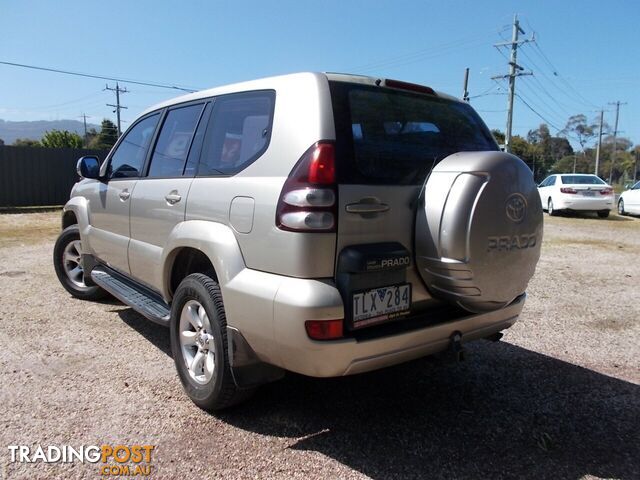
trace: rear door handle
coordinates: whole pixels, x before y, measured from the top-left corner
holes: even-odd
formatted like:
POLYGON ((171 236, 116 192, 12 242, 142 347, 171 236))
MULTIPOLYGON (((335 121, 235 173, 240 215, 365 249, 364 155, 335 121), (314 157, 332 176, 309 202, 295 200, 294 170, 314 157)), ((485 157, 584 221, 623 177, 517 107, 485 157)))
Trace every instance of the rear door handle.
POLYGON ((131 194, 130 193, 126 188, 119 193, 119 198, 123 201, 124 201, 128 200, 131 194))
POLYGON ((172 192, 165 196, 165 199, 169 205, 174 205, 181 201, 181 195, 180 195, 176 192, 177 193, 172 192))
POLYGON ((345 208, 347 212, 357 214, 366 214, 381 213, 386 212, 390 209, 389 205, 382 203, 373 203, 360 202, 356 203, 347 204, 345 208))

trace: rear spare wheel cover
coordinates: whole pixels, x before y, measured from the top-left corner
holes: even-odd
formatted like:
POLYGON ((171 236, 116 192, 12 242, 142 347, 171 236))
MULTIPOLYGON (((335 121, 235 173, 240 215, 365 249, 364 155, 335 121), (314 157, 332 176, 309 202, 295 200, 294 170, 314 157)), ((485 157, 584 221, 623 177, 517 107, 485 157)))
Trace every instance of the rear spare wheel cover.
POLYGON ((524 292, 539 259, 543 229, 542 207, 532 172, 522 160, 510 154, 495 152, 464 152, 451 155, 435 166, 422 191, 417 213, 415 239, 416 264, 427 287, 433 295, 454 303, 472 312, 480 312, 502 308, 524 292))

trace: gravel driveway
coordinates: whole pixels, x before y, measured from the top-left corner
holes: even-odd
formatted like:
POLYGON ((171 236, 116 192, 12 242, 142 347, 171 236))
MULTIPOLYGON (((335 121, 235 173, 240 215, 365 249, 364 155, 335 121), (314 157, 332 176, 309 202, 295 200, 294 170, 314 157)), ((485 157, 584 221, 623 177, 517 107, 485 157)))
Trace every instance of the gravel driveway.
POLYGON ((59 223, 59 213, 0 215, 0 470, 2 478, 100 478, 95 464, 11 464, 7 445, 56 445, 155 444, 152 478, 462 478, 640 478, 640 219, 613 216, 607 220, 545 216, 545 237, 541 261, 529 289, 529 298, 521 319, 499 343, 479 342, 469 346, 470 360, 453 366, 431 358, 356 377, 319 380, 294 375, 262 388, 250 402, 217 416, 198 410, 183 393, 170 356, 168 333, 118 302, 88 303, 71 298, 58 283, 51 264, 52 247, 59 223))

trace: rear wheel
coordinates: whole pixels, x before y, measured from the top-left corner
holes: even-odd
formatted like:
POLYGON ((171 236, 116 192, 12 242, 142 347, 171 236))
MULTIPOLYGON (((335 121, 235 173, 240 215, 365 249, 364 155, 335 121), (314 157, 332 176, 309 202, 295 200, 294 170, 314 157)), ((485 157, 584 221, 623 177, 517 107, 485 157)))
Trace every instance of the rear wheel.
POLYGON ((548 203, 548 208, 547 208, 549 216, 555 216, 557 215, 557 211, 555 210, 553 206, 553 202, 551 198, 549 198, 548 203))
POLYGON ((597 212, 598 217, 602 218, 606 218, 609 216, 610 212, 609 210, 602 210, 597 212))
POLYGON ((84 283, 84 267, 82 259, 82 246, 80 238, 79 229, 77 225, 73 225, 66 228, 59 236, 54 246, 53 259, 54 267, 58 278, 63 287, 72 295, 77 298, 85 300, 98 300, 103 298, 108 294, 98 286, 89 286, 84 283))
POLYGON ((626 212, 624 208, 624 200, 622 199, 620 199, 618 203, 618 213, 623 216, 626 215, 626 212))
POLYGON ((172 353, 180 379, 187 394, 193 402, 201 408, 210 411, 223 409, 244 401, 252 394, 254 390, 241 390, 234 383, 228 359, 228 353, 225 311, 219 286, 214 280, 203 274, 196 273, 188 276, 180 283, 172 303, 170 331, 172 353))

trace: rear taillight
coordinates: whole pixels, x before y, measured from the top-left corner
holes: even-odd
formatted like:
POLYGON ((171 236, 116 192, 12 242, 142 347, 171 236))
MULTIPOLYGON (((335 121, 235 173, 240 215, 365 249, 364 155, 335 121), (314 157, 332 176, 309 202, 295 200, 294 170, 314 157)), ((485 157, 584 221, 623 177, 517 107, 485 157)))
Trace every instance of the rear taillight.
POLYGON ((310 320, 305 322, 305 328, 309 337, 314 340, 329 340, 343 338, 343 319, 336 319, 334 320, 310 320))
POLYGON ((579 193, 573 188, 567 187, 564 187, 560 188, 561 193, 570 194, 575 194, 579 193))
POLYGON ((614 192, 612 188, 607 188, 600 190, 600 192, 603 195, 612 195, 614 192))
POLYGON ((305 232, 332 232, 336 231, 337 211, 337 194, 335 164, 335 148, 333 142, 321 141, 311 146, 302 156, 290 174, 283 187, 278 203, 276 215, 276 224, 278 228, 288 231, 305 232))

